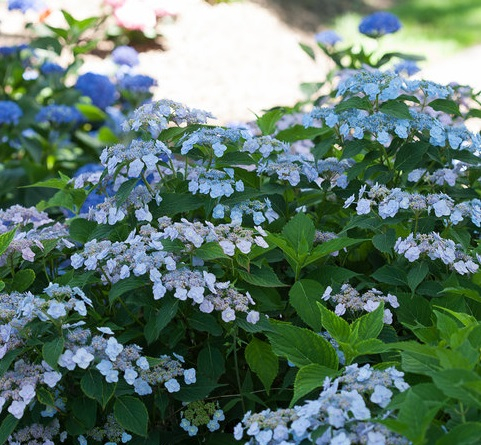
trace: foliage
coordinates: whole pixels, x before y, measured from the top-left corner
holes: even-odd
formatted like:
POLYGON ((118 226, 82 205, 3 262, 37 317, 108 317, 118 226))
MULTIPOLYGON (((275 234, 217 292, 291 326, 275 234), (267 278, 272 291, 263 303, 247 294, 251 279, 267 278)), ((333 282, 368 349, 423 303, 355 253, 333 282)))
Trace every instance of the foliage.
MULTIPOLYGON (((31 186, 56 190, 54 195, 29 208, 19 204, 0 210, 0 443, 133 444, 187 443, 230 444, 242 439, 247 444, 420 444, 477 443, 480 430, 480 373, 479 359, 481 299, 479 228, 481 224, 479 134, 467 130, 464 121, 481 114, 468 87, 448 87, 371 67, 338 71, 328 84, 333 90, 316 98, 314 107, 274 108, 246 127, 227 128, 210 124, 211 114, 167 100, 143 104, 125 118, 121 142, 106 147, 100 154, 101 167, 86 167, 72 179, 64 173, 31 186)), ((14 133, 21 121, 5 124, 14 133)))

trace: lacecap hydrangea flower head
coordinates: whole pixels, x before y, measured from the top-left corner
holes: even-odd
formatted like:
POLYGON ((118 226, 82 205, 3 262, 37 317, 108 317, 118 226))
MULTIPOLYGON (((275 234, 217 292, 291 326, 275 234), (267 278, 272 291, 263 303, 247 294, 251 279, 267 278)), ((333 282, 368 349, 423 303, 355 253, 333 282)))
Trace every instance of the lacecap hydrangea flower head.
POLYGON ((359 32, 373 38, 377 38, 387 34, 396 33, 402 26, 397 16, 389 12, 383 11, 378 11, 363 18, 359 26, 359 32))

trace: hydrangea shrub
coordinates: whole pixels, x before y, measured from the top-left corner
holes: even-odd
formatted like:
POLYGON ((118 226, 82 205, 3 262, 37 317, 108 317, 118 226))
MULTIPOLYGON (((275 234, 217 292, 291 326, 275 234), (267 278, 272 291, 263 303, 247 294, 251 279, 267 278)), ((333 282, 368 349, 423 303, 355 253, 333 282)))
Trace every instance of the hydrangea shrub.
POLYGON ((479 395, 480 287, 479 133, 466 128, 465 121, 480 114, 470 88, 411 79, 401 73, 367 67, 340 71, 332 82, 333 90, 309 107, 277 108, 267 112, 254 123, 232 127, 216 126, 210 114, 166 99, 138 106, 122 123, 122 138, 101 150, 98 164, 86 165, 71 178, 64 174, 32 186, 56 190, 54 195, 33 208, 19 204, 0 210, 0 442, 11 444, 197 444, 426 444, 477 443, 481 427, 479 395))

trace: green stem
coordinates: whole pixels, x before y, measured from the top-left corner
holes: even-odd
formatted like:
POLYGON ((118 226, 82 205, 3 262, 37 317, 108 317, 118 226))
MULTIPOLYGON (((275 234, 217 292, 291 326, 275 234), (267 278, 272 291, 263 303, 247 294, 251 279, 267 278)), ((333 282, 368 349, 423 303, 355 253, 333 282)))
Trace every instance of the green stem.
POLYGON ((234 361, 236 377, 238 387, 240 395, 243 412, 246 412, 246 407, 243 394, 238 363, 237 350, 237 328, 234 328, 233 333, 233 343, 234 361))

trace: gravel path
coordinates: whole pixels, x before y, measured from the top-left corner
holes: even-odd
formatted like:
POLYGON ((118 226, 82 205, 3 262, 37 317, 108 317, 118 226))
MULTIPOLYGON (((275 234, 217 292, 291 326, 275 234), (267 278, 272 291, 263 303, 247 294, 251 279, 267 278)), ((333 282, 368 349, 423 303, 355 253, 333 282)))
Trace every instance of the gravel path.
MULTIPOLYGON (((312 43, 312 23, 307 27, 310 31, 302 31, 300 26, 288 27, 268 6, 267 2, 242 1, 212 6, 201 0, 177 0, 178 17, 175 22, 165 24, 162 28, 166 44, 166 51, 146 51, 140 54, 141 63, 139 71, 156 78, 159 84, 154 98, 169 98, 193 107, 204 109, 213 113, 220 123, 252 119, 263 110, 278 105, 290 105, 303 98, 299 88, 300 83, 322 80, 330 65, 328 60, 322 58, 315 64, 299 47, 299 42, 312 43)), ((421 75, 443 83, 456 80, 461 83, 468 83, 481 89, 481 46, 464 51, 453 58, 428 67, 421 75)), ((68 10, 77 18, 96 14, 100 0, 57 0, 50 2, 68 10)), ((106 72, 113 67, 96 56, 88 56, 82 71, 106 72)), ((15 26, 21 26, 21 16, 16 14, 14 20, 2 21, 0 29, 2 34, 15 33, 15 26)), ((4 5, 0 3, 0 19, 6 14, 4 5)), ((6 40, 0 36, 0 44, 6 40)))

